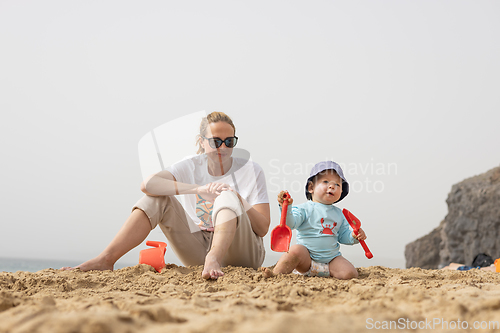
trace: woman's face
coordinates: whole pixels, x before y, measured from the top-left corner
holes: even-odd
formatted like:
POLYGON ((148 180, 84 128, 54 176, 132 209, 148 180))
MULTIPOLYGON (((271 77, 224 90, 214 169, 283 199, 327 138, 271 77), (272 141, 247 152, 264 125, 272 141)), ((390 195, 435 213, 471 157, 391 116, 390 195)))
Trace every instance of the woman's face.
MULTIPOLYGON (((224 143, 218 148, 212 148, 209 144, 208 139, 200 138, 201 145, 204 149, 207 156, 215 162, 221 161, 223 162, 230 158, 232 153, 233 148, 228 148, 224 143)), ((204 136, 207 138, 218 138, 224 140, 229 137, 233 137, 235 133, 231 125, 222 121, 218 121, 220 122, 211 123, 207 126, 207 130, 204 136)))

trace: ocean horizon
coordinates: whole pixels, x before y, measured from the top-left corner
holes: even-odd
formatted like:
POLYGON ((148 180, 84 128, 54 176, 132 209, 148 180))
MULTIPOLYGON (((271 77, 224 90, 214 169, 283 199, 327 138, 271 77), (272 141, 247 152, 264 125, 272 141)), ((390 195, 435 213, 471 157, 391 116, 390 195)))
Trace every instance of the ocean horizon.
MULTIPOLYGON (((42 270, 51 268, 54 269, 59 269, 67 266, 72 267, 78 265, 82 263, 82 261, 64 260, 45 259, 19 258, 10 258, 0 257, 0 272, 16 272, 18 271, 35 272, 42 270)), ((130 266, 134 266, 138 263, 130 264, 117 262, 115 265, 115 269, 118 269, 130 266)))
MULTIPOLYGON (((44 259, 22 258, 12 258, 0 257, 0 272, 13 272, 20 271, 35 272, 49 268, 56 269, 67 266, 72 267, 80 264, 84 261, 57 259, 44 259)), ((348 256, 348 260, 352 258, 352 262, 357 267, 382 266, 405 269, 405 260, 400 258, 380 258, 376 257, 369 260, 359 255, 354 258, 348 256)), ((264 267, 274 265, 282 254, 269 251, 263 264, 264 267)), ((114 265, 114 269, 120 269, 126 267, 134 266, 138 264, 138 262, 132 263, 122 262, 120 260, 114 265)), ((179 265, 182 265, 177 259, 166 255, 165 258, 165 263, 175 263, 179 265)))

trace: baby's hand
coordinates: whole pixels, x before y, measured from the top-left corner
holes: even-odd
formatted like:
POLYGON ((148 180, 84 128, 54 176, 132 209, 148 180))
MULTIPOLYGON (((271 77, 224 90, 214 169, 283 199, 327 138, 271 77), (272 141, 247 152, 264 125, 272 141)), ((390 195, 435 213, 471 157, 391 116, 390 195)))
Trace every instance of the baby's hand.
MULTIPOLYGON (((282 206, 284 200, 283 197, 285 193, 289 193, 286 191, 281 191, 278 195, 277 199, 280 206, 282 206)), ((290 196, 287 200, 288 200, 288 204, 291 205, 293 204, 293 200, 290 196)))
POLYGON ((354 230, 352 233, 353 237, 359 241, 360 241, 364 240, 363 241, 367 238, 365 233, 361 227, 358 231, 358 235, 355 235, 354 230))

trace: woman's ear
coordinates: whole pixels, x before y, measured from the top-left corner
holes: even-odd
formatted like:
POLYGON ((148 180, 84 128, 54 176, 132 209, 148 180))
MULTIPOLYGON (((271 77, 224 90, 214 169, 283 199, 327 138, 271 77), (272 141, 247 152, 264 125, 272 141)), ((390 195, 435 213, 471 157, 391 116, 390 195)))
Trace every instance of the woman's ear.
POLYGON ((203 140, 204 140, 201 136, 201 134, 198 138, 199 147, 200 147, 203 152, 207 151, 205 149, 203 140))

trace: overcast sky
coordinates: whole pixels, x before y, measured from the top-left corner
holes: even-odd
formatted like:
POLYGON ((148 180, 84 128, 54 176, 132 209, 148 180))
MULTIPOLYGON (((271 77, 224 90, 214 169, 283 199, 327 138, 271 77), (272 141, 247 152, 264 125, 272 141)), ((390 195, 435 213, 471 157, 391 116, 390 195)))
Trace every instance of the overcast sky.
MULTIPOLYGON (((0 257, 26 257, 83 261, 99 254, 118 231, 141 194, 139 187, 142 177, 138 151, 140 139, 155 128, 200 111, 224 111, 234 119, 239 139, 238 147, 250 152, 252 160, 260 164, 266 173, 272 212, 272 228, 280 221, 275 197, 280 190, 287 188, 298 205, 306 200, 303 187, 313 163, 331 158, 345 167, 344 172, 351 185, 351 192, 338 206, 350 210, 361 219, 374 259, 365 260, 361 246, 342 247, 343 255, 357 266, 380 265, 404 267, 404 245, 432 231, 447 214, 446 198, 453 184, 499 165, 500 78, 500 3, 496 1, 58 1, 0 1, 0 70, 1 202, 0 257)), ((195 154, 196 146, 185 153, 172 131, 169 144, 173 156, 195 154)), ((119 261, 126 264, 136 264, 143 244, 119 261)), ((269 236, 265 236, 269 266, 280 257, 269 249, 269 236)), ((160 230, 154 230, 148 239, 166 240, 160 230)), ((167 261, 181 264, 167 247, 167 261)))

